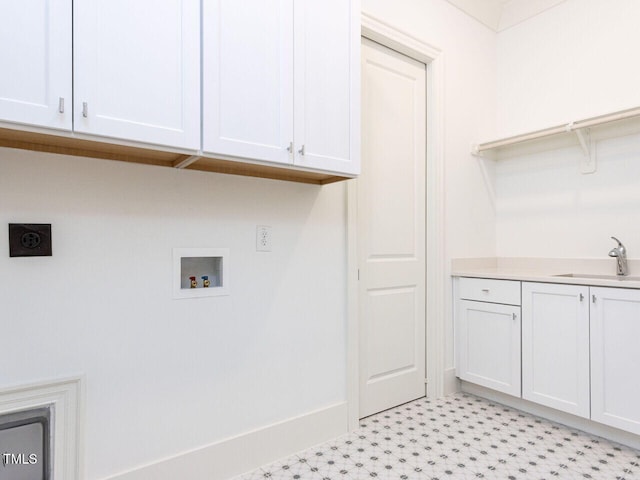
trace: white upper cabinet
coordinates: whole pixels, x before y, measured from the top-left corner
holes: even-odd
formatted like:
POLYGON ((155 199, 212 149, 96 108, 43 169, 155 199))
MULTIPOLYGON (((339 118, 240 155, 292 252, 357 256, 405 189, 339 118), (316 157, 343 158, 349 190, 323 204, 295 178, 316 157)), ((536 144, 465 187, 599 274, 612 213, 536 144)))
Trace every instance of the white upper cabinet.
POLYGON ((74 131, 83 133, 188 149, 198 149, 200 145, 200 21, 200 1, 194 0, 74 0, 74 131))
POLYGON ((16 144, 12 130, 23 130, 18 148, 41 149, 43 145, 55 146, 55 151, 83 156, 92 153, 99 158, 121 158, 120 153, 130 161, 319 184, 329 183, 357 175, 360 170, 360 0, 135 0, 26 0, 0 2, 0 64, 5 74, 0 77, 0 144, 16 144), (67 138, 62 142, 49 135, 57 133, 67 138), (122 150, 131 146, 141 148, 135 152, 122 150), (125 145, 117 153, 113 144, 125 145))
POLYGON ((214 155, 288 164, 320 170, 351 174, 359 174, 359 94, 360 86, 359 57, 360 37, 358 1, 332 0, 249 0, 245 2, 230 0, 205 0, 203 6, 203 151, 214 155))
POLYGON ((296 164, 307 167, 355 174, 359 172, 360 120, 360 10, 358 1, 338 0, 297 0, 294 9, 295 39, 294 44, 295 84, 294 88, 295 120, 294 129, 296 164))
POLYGON ((0 17, 2 24, 0 31, 0 63, 3 73, 0 77, 0 121, 5 121, 65 130, 72 129, 72 0, 22 0, 0 2, 0 17))
POLYGON ((248 0, 240 2, 229 0, 205 0, 203 6, 203 131, 203 151, 212 153, 283 163, 291 163, 293 157, 287 149, 293 140, 293 0, 248 0))

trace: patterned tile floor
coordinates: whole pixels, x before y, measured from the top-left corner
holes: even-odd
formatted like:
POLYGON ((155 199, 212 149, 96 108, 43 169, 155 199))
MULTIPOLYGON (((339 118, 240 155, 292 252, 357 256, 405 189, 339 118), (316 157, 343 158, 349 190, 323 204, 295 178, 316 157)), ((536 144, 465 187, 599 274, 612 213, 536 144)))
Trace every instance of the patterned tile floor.
POLYGON ((459 393, 436 400, 420 399, 363 419, 358 430, 236 478, 235 480, 337 480, 454 479, 590 479, 623 480, 640 479, 640 452, 632 449, 471 395, 459 393))

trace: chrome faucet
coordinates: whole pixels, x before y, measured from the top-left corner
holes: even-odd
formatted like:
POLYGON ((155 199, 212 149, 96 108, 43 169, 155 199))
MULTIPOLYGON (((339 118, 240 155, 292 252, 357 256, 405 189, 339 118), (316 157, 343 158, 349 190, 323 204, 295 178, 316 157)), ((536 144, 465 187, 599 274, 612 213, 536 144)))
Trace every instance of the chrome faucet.
POLYGON ((626 249, 622 243, 615 237, 610 237, 618 243, 618 246, 611 249, 608 255, 611 257, 615 257, 617 261, 617 275, 624 276, 628 274, 627 258, 626 253, 626 249))

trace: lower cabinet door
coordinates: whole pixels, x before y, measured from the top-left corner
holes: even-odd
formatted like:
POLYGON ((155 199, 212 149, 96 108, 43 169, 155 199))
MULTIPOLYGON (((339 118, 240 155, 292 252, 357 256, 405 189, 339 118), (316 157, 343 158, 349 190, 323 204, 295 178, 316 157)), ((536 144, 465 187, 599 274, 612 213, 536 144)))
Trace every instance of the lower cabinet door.
POLYGON ((591 416, 592 420, 640 435, 640 383, 639 379, 640 365, 640 291, 620 288, 602 288, 591 287, 591 416))
POLYGON ((457 340, 458 356, 457 375, 463 380, 519 397, 521 393, 520 333, 520 307, 514 306, 473 301, 459 300, 456 314, 457 318, 457 340))
POLYGON ((590 411, 589 388, 589 289, 585 286, 522 282, 522 398, 588 419, 590 411))

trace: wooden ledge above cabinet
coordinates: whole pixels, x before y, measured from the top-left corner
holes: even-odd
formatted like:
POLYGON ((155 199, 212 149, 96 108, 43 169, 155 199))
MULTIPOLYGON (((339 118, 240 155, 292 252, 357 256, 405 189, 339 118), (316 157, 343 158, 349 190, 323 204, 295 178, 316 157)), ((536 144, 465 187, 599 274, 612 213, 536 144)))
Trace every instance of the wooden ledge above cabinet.
POLYGON ((312 184, 322 185, 350 179, 351 178, 328 173, 298 170, 285 165, 281 167, 243 162, 239 160, 224 160, 206 157, 193 157, 188 154, 116 144, 68 136, 60 136, 28 131, 0 128, 0 147, 4 147, 59 154, 120 161, 166 167, 263 178, 312 184))

